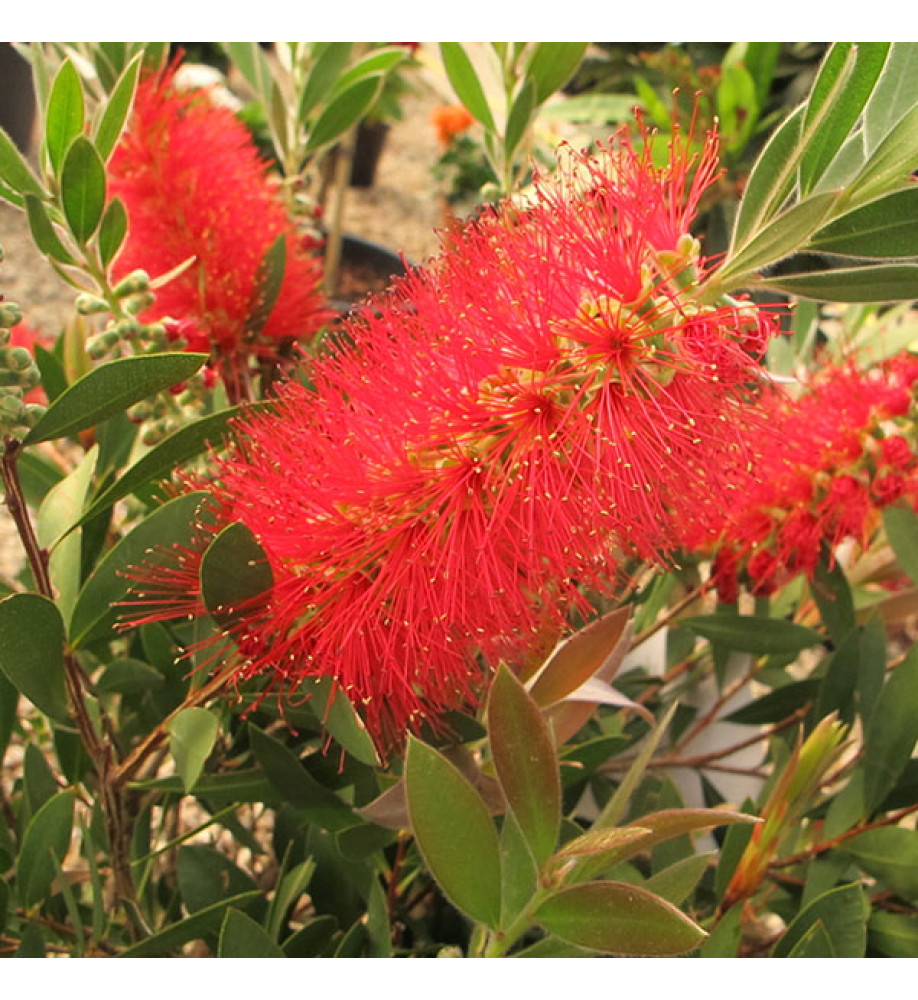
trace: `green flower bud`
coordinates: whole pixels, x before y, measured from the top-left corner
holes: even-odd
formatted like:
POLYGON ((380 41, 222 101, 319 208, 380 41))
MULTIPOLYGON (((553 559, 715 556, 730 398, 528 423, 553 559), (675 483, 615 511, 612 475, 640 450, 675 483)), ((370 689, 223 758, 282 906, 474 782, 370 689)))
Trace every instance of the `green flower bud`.
POLYGON ((10 327, 14 326, 20 322, 22 318, 22 314, 19 306, 13 302, 0 302, 0 327, 10 327))
POLYGON ((0 365, 11 371, 22 372, 26 370, 33 365, 32 355, 26 347, 5 347, 0 350, 0 365))
POLYGON ((148 292, 150 279, 146 271, 138 269, 132 272, 118 283, 113 290, 114 295, 120 299, 141 292, 148 292))
POLYGON ((90 315, 104 313, 110 311, 109 305, 100 297, 87 293, 82 293, 77 297, 75 305, 78 312, 83 315, 90 315))
POLYGON ((132 315, 136 315, 151 306, 155 300, 155 296, 149 292, 143 292, 131 296, 125 301, 124 307, 127 312, 132 315))

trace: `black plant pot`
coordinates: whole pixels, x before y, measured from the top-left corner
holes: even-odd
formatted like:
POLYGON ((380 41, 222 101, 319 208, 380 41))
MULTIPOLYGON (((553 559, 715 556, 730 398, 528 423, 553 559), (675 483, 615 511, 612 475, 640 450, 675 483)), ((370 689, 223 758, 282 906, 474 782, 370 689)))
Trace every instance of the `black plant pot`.
POLYGON ((406 264, 398 254, 383 246, 346 233, 342 239, 342 245, 338 287, 332 299, 332 307, 343 314, 349 312, 369 294, 381 292, 396 278, 403 276, 407 273, 406 264))
POLYGON ((351 187, 371 188, 375 180, 376 171, 390 126, 383 122, 370 122, 364 121, 359 124, 356 135, 350 180, 351 187))
POLYGON ((31 69, 27 61, 8 43, 0 43, 0 125, 8 134, 21 152, 27 153, 30 147, 36 108, 31 69))

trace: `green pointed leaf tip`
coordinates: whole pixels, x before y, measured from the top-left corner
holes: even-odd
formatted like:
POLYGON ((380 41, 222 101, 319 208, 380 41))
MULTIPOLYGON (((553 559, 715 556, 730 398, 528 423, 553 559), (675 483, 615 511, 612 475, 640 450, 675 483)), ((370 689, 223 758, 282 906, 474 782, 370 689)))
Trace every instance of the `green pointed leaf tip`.
POLYGON ((287 957, 285 953, 270 937, 262 926, 241 911, 231 907, 226 910, 220 933, 218 949, 219 958, 280 958, 287 957))
POLYGON ((701 636, 730 649, 763 655, 772 654, 790 654, 823 643, 823 637, 811 629, 789 621, 746 616, 711 615, 702 617, 692 617, 681 619, 680 624, 687 626, 701 636))
POLYGON ((82 132, 85 113, 85 103, 79 74, 68 57, 61 65, 53 82, 47 109, 45 123, 45 145, 54 174, 59 175, 65 154, 74 138, 82 132))
POLYGON ((455 42, 441 42, 440 52, 449 81, 458 98, 471 114, 491 132, 495 131, 494 120, 480 81, 472 63, 461 43, 455 42))
POLYGON ((683 954, 697 948, 707 936, 701 928, 669 902, 637 886, 610 881, 577 885, 560 891, 540 906, 536 913, 536 921, 548 932, 573 944, 608 954, 660 957, 683 954))
POLYGON ((173 717, 166 725, 171 752, 186 792, 190 792, 194 787, 203 770, 204 765, 212 750, 219 730, 219 722, 211 712, 200 708, 186 708, 173 717))
POLYGON ((435 750, 413 738, 409 738, 405 767, 406 792, 411 823, 417 843, 431 873, 452 903, 475 920, 496 928, 500 919, 501 903, 501 875, 498 836, 483 800, 471 785, 450 762, 435 750))
POLYGON ((487 711, 490 746, 501 787, 539 866, 543 864, 555 849, 559 835, 561 816, 561 788, 557 758, 550 733, 540 710, 521 684, 506 667, 501 667, 492 683, 487 711))

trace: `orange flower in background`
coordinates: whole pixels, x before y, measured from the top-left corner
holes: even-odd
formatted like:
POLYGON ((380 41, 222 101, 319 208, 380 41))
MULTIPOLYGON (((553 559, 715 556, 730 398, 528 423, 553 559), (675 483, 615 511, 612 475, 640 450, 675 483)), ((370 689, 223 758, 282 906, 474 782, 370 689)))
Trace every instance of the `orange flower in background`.
POLYGON ((473 125, 474 119, 470 112, 463 105, 440 105, 431 109, 430 120, 435 127, 438 139, 443 146, 449 146, 453 138, 473 125))
POLYGON ((183 325, 196 349, 210 349, 215 364, 228 382, 243 382, 253 361, 277 360, 297 344, 308 342, 329 317, 320 289, 322 267, 312 248, 301 240, 289 218, 247 129, 228 109, 213 105, 206 91, 180 91, 174 88, 172 73, 146 79, 138 88, 132 119, 109 165, 110 192, 124 201, 129 217, 128 237, 117 262, 117 278, 140 268, 155 276, 169 272, 193 256, 191 266, 157 290, 155 304, 140 316, 146 322, 170 318, 183 325), (267 251, 281 235, 286 241, 286 263, 282 287, 270 312, 260 329, 252 322, 257 272, 267 251))

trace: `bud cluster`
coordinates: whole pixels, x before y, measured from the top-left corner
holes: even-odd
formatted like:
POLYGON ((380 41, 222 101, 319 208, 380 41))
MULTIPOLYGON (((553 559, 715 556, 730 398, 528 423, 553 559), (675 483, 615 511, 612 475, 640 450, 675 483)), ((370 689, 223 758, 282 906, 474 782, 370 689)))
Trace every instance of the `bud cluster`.
POLYGON ((46 410, 44 406, 26 400, 27 395, 40 384, 41 377, 31 352, 25 347, 11 345, 11 328, 20 322, 22 317, 19 307, 13 303, 0 301, 0 436, 22 438, 46 410))

